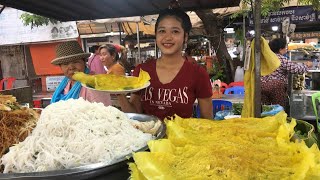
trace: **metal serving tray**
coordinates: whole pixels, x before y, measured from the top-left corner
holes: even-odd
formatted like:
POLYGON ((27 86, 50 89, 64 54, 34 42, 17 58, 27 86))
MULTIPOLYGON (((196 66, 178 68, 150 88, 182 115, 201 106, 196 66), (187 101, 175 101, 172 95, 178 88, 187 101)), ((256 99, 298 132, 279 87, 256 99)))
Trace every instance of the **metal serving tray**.
MULTIPOLYGON (((31 173, 16 173, 0 174, 0 180, 6 179, 23 180, 40 180, 46 179, 44 180, 63 179, 73 180, 86 179, 92 179, 96 180, 109 179, 115 180, 120 179, 126 179, 129 177, 128 162, 132 162, 132 154, 128 154, 128 155, 118 160, 109 166, 105 163, 101 163, 91 164, 70 169, 59 170, 53 171, 35 172, 31 173)), ((130 119, 139 121, 143 122, 150 121, 156 121, 160 120, 157 117, 148 115, 133 113, 126 113, 130 119)), ((156 134, 156 139, 160 139, 164 137, 166 132, 166 127, 164 123, 162 123, 159 129, 156 134)), ((135 152, 148 150, 147 145, 138 150, 135 152)))

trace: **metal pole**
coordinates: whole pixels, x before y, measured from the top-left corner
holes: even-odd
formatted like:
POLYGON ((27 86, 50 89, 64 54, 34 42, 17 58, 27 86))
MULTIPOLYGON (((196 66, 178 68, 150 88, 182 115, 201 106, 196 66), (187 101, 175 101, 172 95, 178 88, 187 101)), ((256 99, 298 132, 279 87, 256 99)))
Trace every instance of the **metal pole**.
POLYGON ((211 42, 212 41, 208 40, 208 44, 209 52, 209 56, 212 57, 212 51, 211 46, 211 42))
POLYGON ((120 43, 118 44, 123 45, 122 40, 122 36, 121 35, 122 31, 121 27, 121 23, 119 21, 118 25, 119 33, 119 39, 120 43))
POLYGON ((138 22, 136 22, 137 36, 138 50, 138 64, 142 63, 141 62, 141 56, 140 43, 139 30, 139 26, 138 22))
POLYGON ((254 78, 255 83, 254 96, 255 107, 254 108, 254 117, 258 117, 257 118, 261 117, 261 82, 260 78, 261 74, 261 65, 260 61, 261 57, 261 23, 260 25, 261 19, 261 0, 256 0, 254 4, 254 27, 255 31, 254 48, 254 71, 255 73, 254 78))
POLYGON ((32 85, 30 81, 29 72, 27 59, 26 50, 26 45, 22 45, 23 49, 23 54, 24 58, 25 68, 26 72, 25 77, 27 81, 27 85, 31 87, 32 88, 33 88, 32 85))
POLYGON ((242 25, 243 31, 243 52, 242 59, 241 59, 244 63, 245 59, 246 49, 247 44, 246 35, 246 24, 244 23, 246 23, 245 19, 245 15, 243 15, 243 27, 242 25))
POLYGON ((260 78, 261 74, 261 65, 260 61, 261 57, 261 23, 260 25, 261 19, 261 0, 256 0, 254 4, 254 18, 255 36, 255 40, 254 53, 255 57, 254 62, 255 76, 255 81, 254 100, 255 104, 254 111, 254 117, 258 118, 261 117, 261 82, 260 78))

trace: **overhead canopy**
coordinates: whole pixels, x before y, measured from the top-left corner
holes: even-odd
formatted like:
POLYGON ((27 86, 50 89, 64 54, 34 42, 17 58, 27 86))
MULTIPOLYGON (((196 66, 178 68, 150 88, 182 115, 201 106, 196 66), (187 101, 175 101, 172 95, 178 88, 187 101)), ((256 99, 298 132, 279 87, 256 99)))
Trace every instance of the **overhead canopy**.
MULTIPOLYGON (((77 25, 80 35, 99 34, 103 33, 118 32, 119 30, 119 22, 122 27, 122 32, 124 32, 128 35, 137 34, 137 22, 139 25, 139 31, 146 35, 154 35, 154 26, 156 22, 158 15, 148 15, 146 16, 141 16, 121 18, 113 18, 94 20, 77 21, 77 25)), ((202 21, 196 14, 193 10, 192 12, 187 12, 190 18, 192 25, 192 29, 190 33, 191 36, 196 35, 205 35, 206 33, 204 30, 202 21)), ((239 5, 238 7, 218 8, 212 10, 213 13, 218 14, 223 17, 231 14, 240 10, 239 5)))
MULTIPOLYGON (((0 0, 0 4, 36 14, 44 16, 49 17, 62 21, 87 20, 94 19, 98 19, 120 17, 125 17, 147 15, 158 14, 160 10, 168 7, 171 0, 102 0, 74 0, 70 1, 66 0, 0 0)), ((187 11, 191 10, 206 9, 211 9, 223 7, 227 7, 238 6, 241 0, 178 0, 182 8, 187 11)))

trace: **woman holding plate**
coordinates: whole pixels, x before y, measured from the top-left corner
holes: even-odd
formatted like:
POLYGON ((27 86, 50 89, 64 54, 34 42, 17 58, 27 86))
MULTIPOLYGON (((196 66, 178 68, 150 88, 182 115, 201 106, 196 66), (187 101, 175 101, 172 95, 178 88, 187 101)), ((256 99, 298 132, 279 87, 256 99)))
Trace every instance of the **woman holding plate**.
POLYGON ((82 87, 80 82, 73 80, 72 77, 75 72, 84 72, 89 75, 89 70, 86 66, 86 61, 90 54, 91 53, 85 53, 82 49, 77 41, 67 41, 69 42, 64 42, 56 46, 56 58, 50 63, 60 67, 62 71, 65 76, 64 78, 55 91, 51 99, 51 103, 57 102, 61 100, 66 100, 71 98, 76 99, 80 97, 91 102, 102 102, 106 106, 111 105, 111 100, 110 96, 106 96, 105 93, 91 90, 86 88, 82 87))
POLYGON ((134 76, 138 76, 140 69, 148 72, 151 78, 150 82, 150 86, 143 90, 132 94, 129 102, 125 95, 118 95, 118 100, 121 107, 124 112, 130 112, 143 113, 156 116, 163 120, 164 118, 176 114, 183 118, 188 118, 192 117, 193 109, 193 104, 197 98, 200 108, 201 118, 213 119, 212 108, 212 103, 211 99, 212 93, 211 86, 208 74, 203 68, 195 64, 188 62, 182 54, 182 51, 188 39, 188 35, 192 27, 189 16, 183 11, 177 8, 164 10, 160 13, 155 26, 156 41, 157 45, 161 51, 162 56, 158 59, 149 61, 146 63, 138 65, 135 69, 134 76))

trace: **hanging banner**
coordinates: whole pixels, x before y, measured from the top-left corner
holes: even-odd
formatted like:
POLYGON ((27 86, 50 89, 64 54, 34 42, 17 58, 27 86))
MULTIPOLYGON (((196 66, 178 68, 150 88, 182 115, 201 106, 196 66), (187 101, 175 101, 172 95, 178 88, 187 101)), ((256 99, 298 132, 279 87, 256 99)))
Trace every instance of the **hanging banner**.
POLYGON ((25 12, 12 8, 6 7, 3 11, 0 16, 0 45, 10 45, 25 44, 37 42, 41 42, 54 41, 68 39, 75 39, 79 37, 77 28, 75 21, 56 23, 58 24, 51 24, 35 27, 31 29, 31 26, 25 26, 19 16, 25 12))
MULTIPOLYGON (((278 11, 273 12, 269 12, 268 16, 263 17, 262 15, 261 20, 261 24, 277 24, 282 23, 284 19, 289 18, 291 24, 298 24, 314 22, 320 22, 320 12, 318 11, 313 10, 312 6, 299 6, 297 7, 290 7, 282 8, 278 11)), ((254 15, 250 14, 250 20, 249 18, 250 25, 253 25, 253 16, 254 15)))
POLYGON ((55 90, 59 85, 65 76, 47 76, 46 79, 46 83, 47 91, 50 92, 54 92, 55 90))
POLYGON ((290 38, 293 39, 300 39, 315 38, 320 38, 320 32, 297 32, 290 34, 290 38))

